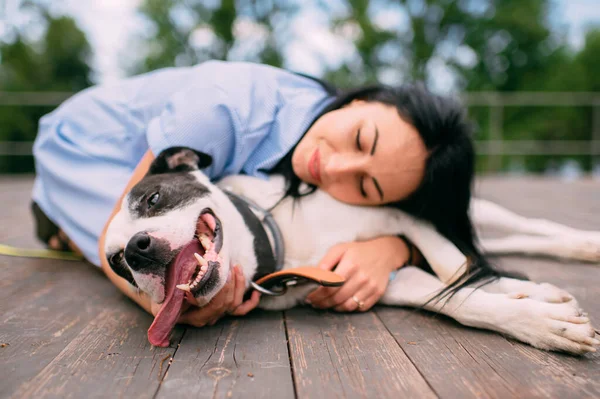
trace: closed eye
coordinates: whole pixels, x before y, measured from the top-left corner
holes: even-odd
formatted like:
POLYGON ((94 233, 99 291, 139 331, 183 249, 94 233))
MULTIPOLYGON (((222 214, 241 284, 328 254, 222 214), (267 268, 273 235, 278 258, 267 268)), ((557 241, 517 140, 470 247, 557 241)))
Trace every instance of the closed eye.
POLYGON ((368 196, 364 187, 364 183, 365 177, 361 175, 359 185, 360 192, 363 198, 367 199, 368 197, 368 196))
POLYGON ((356 136, 356 146, 359 151, 362 151, 362 149, 360 141, 361 130, 359 129, 356 136))
POLYGON ((360 129, 358 129, 358 133, 356 133, 356 148, 360 151, 362 151, 362 148, 360 144, 360 129))

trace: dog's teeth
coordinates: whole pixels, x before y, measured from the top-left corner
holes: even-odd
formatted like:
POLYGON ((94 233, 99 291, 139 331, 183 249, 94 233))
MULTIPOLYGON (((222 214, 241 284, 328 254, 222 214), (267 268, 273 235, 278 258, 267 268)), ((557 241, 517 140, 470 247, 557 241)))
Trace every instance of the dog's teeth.
POLYGON ((194 257, 195 257, 199 265, 200 265, 203 267, 204 267, 209 264, 208 263, 200 254, 196 253, 194 253, 194 257))
POLYGON ((183 291, 190 292, 190 288, 191 288, 189 284, 179 284, 181 285, 176 285, 176 289, 177 288, 183 291))
POLYGON ((190 286, 192 289, 196 287, 199 283, 203 276, 203 274, 199 274, 192 284, 190 286))
POLYGON ((200 237, 200 241, 205 250, 209 250, 212 244, 212 243, 209 237, 205 235, 201 235, 200 237))
POLYGON ((205 264, 201 266, 201 271, 199 271, 203 274, 207 271, 208 265, 209 264, 205 264))

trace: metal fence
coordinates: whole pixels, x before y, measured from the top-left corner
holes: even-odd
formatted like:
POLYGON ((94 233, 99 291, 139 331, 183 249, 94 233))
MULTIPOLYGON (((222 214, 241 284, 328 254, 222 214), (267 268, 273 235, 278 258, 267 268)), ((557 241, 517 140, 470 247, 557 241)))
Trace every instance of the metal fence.
POLYGON ((486 106, 490 108, 489 128, 489 140, 476 141, 477 154, 488 155, 488 170, 497 171, 500 167, 502 155, 590 155, 594 163, 600 162, 600 92, 519 92, 511 93, 489 92, 471 92, 463 96, 464 103, 469 106, 486 106), (592 107, 592 129, 591 140, 504 140, 504 108, 509 107, 543 107, 541 106, 572 107, 592 107))
MULTIPOLYGON (((500 170, 502 155, 587 155, 591 156, 595 163, 600 163, 600 92, 516 92, 512 93, 492 92, 471 92, 463 95, 462 100, 466 106, 482 106, 490 108, 489 129, 489 139, 475 141, 477 153, 488 156, 487 170, 495 171, 500 170), (591 140, 504 140, 503 128, 504 124, 504 110, 508 107, 543 107, 541 106, 572 107, 592 107, 592 131, 591 140)), ((74 94, 70 92, 0 92, 0 106, 56 106, 74 94)), ((32 152, 32 142, 13 142, 5 141, 0 143, 0 156, 30 156, 32 152)))

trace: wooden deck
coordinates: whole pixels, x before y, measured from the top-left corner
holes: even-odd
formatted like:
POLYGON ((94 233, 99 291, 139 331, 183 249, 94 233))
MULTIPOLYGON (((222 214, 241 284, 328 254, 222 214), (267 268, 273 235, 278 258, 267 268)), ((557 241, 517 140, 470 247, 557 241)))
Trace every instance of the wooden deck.
MULTIPOLYGON (((581 358, 541 351, 493 333, 463 327, 445 317, 415 313, 409 309, 380 307, 367 313, 350 315, 300 308, 280 313, 256 311, 245 317, 225 319, 214 326, 201 329, 178 327, 170 348, 151 348, 145 334, 153 319, 119 292, 98 269, 85 263, 0 257, 0 398, 47 397, 92 397, 173 398, 184 397, 255 398, 355 398, 459 398, 482 397, 505 398, 564 398, 600 397, 600 353, 581 358)), ((487 178, 477 183, 478 194, 526 215, 548 218, 582 228, 600 230, 600 181, 566 183, 536 179, 487 178)), ((552 282, 574 294, 596 323, 600 325, 600 267, 588 264, 519 257, 495 259, 504 267, 521 270, 535 280, 552 282)), ((32 178, 0 178, 0 242, 29 247, 35 246, 28 204, 32 178)))

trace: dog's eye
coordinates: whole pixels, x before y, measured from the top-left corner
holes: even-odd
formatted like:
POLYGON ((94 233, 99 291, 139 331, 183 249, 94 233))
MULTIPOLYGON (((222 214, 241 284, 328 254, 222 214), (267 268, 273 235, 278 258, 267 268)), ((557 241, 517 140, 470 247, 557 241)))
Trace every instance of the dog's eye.
POLYGON ((113 265, 117 265, 121 263, 123 256, 123 251, 119 251, 111 256, 109 259, 109 263, 113 265))
POLYGON ((148 208, 150 208, 156 204, 158 202, 159 198, 159 193, 154 193, 148 198, 147 202, 148 208))

